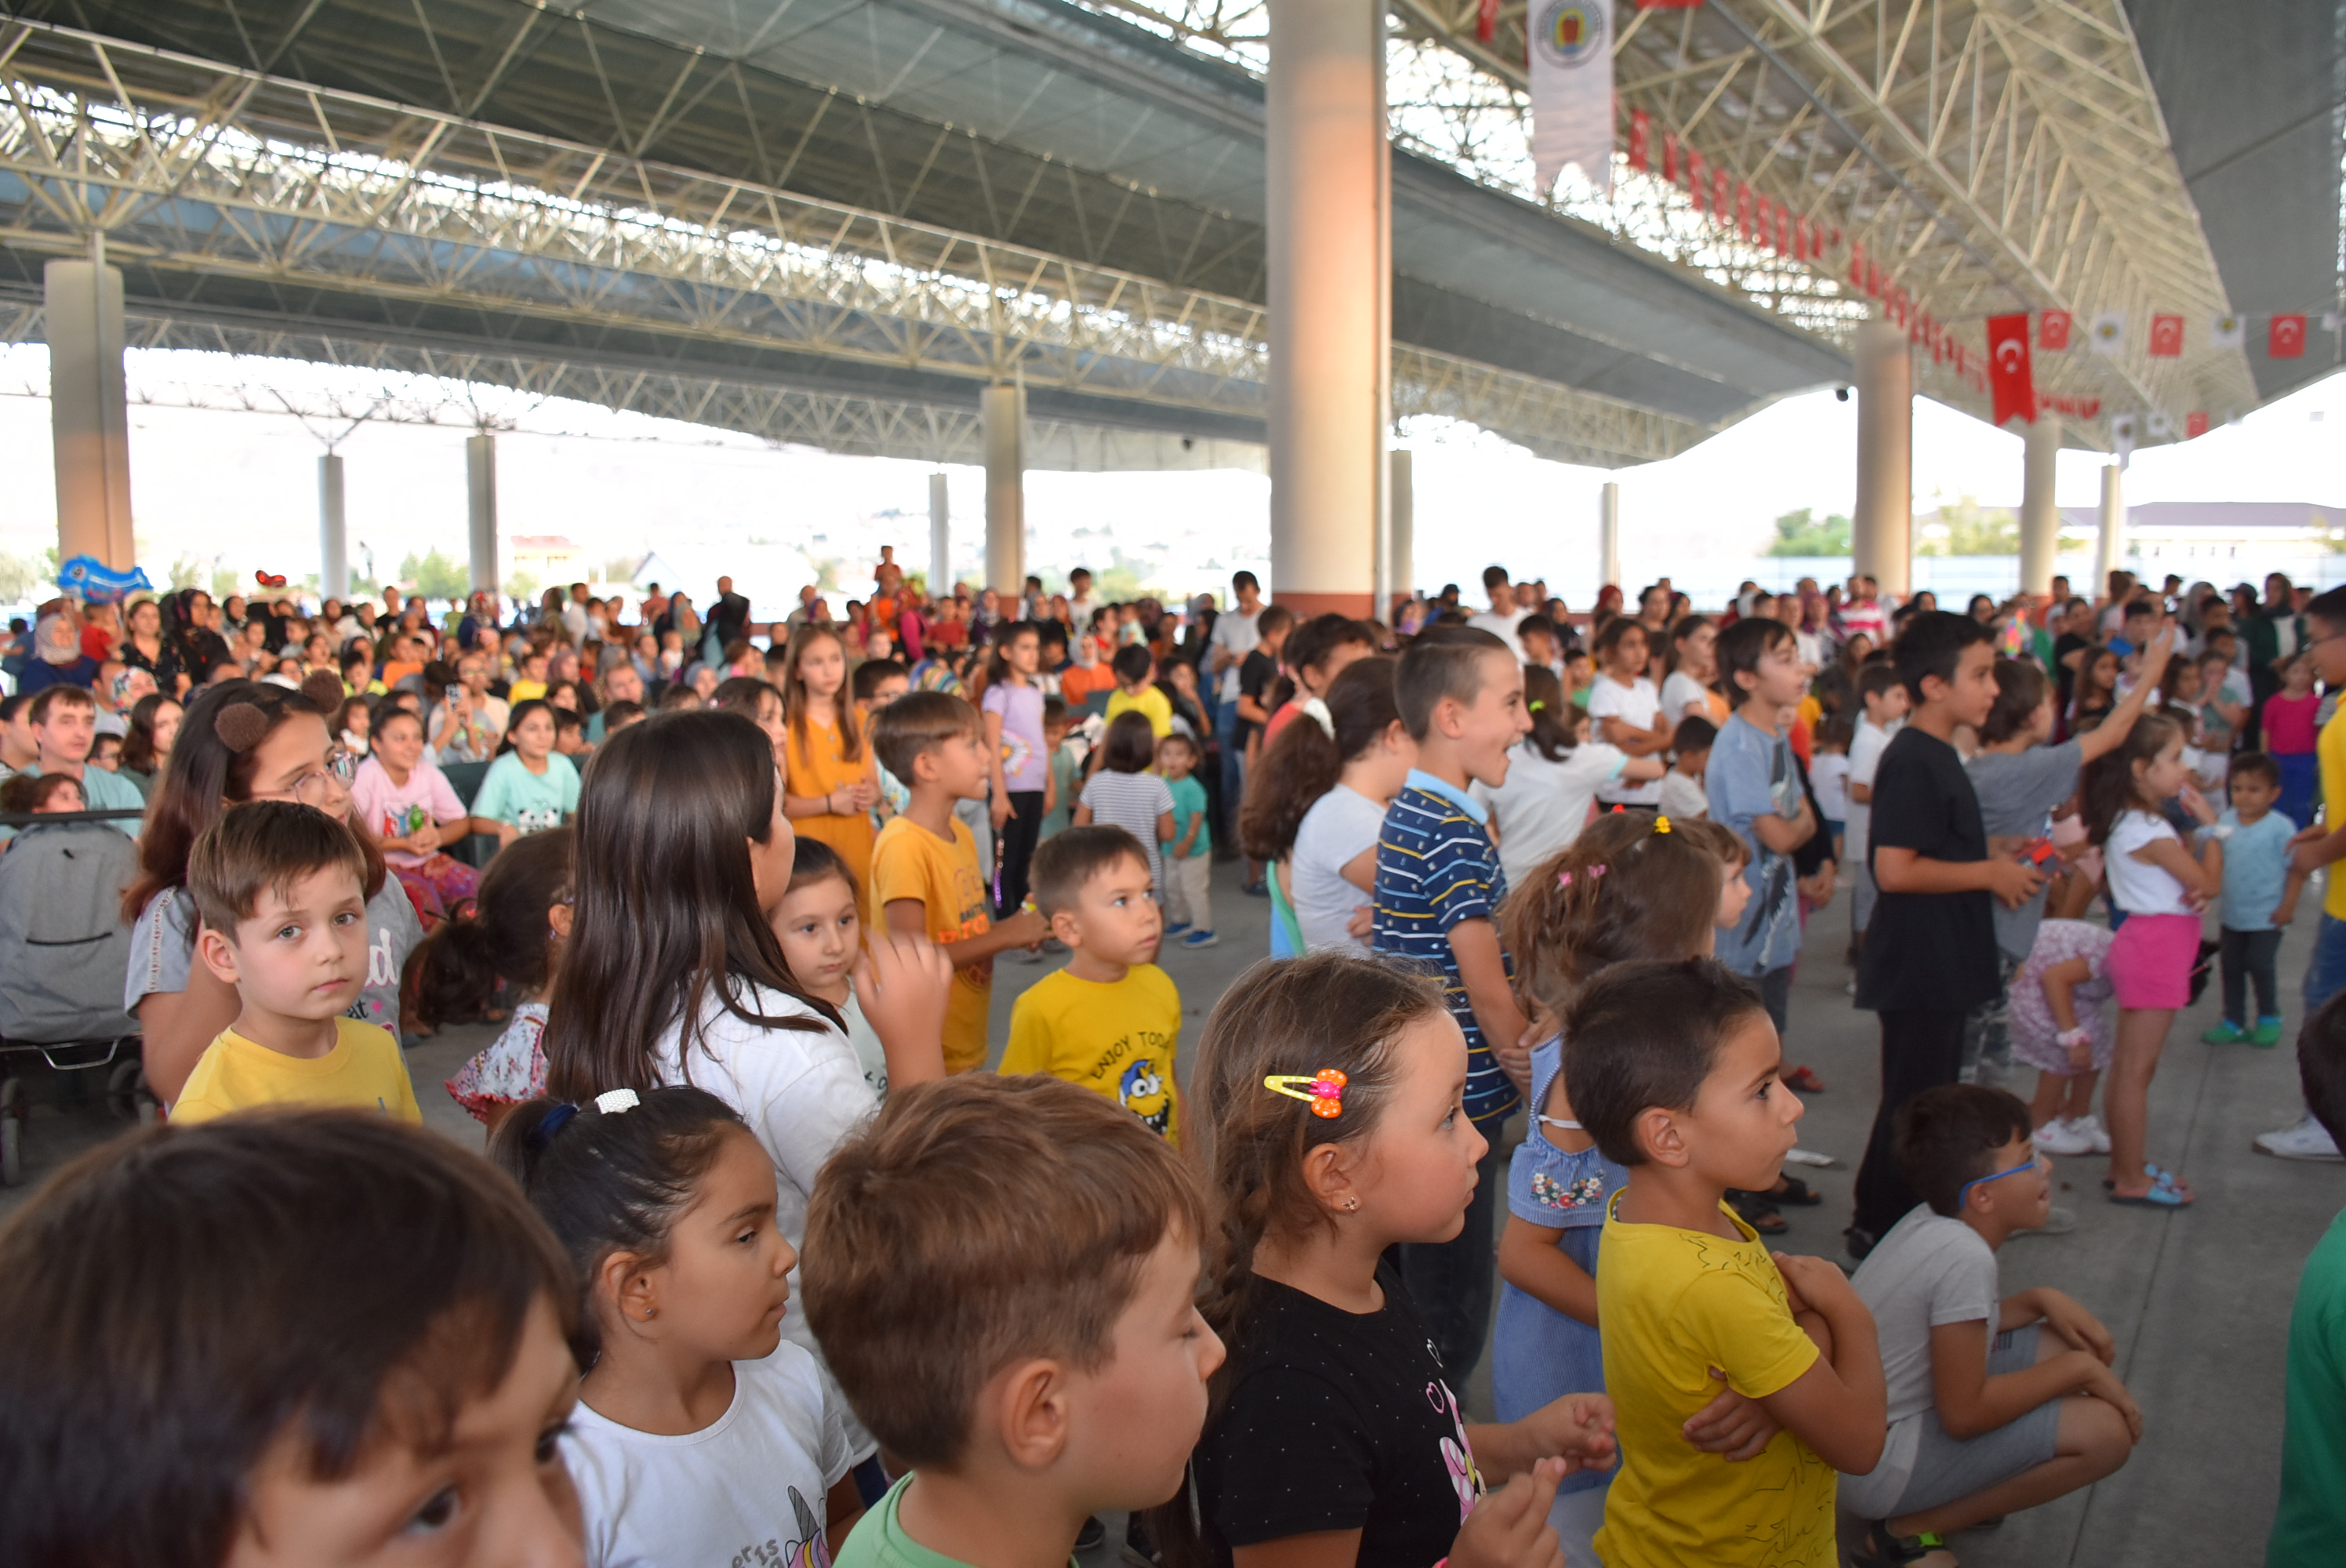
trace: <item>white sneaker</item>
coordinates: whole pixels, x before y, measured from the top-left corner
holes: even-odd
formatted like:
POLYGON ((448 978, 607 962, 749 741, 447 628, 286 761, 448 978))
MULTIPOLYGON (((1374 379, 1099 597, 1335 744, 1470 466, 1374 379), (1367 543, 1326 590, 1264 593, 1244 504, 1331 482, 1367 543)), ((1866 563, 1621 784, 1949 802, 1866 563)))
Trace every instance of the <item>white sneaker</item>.
POLYGON ((2039 1152, 2061 1156, 2080 1156, 2095 1152, 2090 1139, 2078 1125, 2057 1117, 2035 1131, 2033 1142, 2039 1152))
POLYGON ((2254 1139, 2254 1146, 2258 1151, 2283 1158, 2314 1161, 2340 1162, 2342 1157, 2337 1145, 2327 1130, 2308 1113, 2295 1125, 2288 1128, 2260 1135, 2254 1139))
POLYGON ((2082 1136, 2089 1141, 2091 1153, 2106 1156, 2111 1150, 2110 1137, 2096 1115, 2089 1114, 2067 1122, 2067 1131, 2072 1137, 2082 1136))

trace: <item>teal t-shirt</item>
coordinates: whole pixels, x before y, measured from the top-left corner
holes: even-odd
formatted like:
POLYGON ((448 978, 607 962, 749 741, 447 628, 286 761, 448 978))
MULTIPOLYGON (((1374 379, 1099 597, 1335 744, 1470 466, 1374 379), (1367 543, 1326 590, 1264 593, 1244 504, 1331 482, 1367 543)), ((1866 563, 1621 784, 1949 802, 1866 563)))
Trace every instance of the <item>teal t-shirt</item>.
MULTIPOLYGON (((836 1554, 834 1568, 966 1568, 965 1564, 914 1542, 902 1528, 899 1516, 900 1501, 915 1476, 908 1475, 893 1483, 880 1503, 857 1522, 836 1554)), ((1068 1568, 1080 1568, 1072 1554, 1068 1568)))
POLYGON ((577 772, 570 759, 557 752, 548 754, 545 774, 531 773, 517 753, 508 752, 492 762, 468 810, 474 816, 514 825, 524 836, 558 826, 578 808, 580 785, 577 772))
MULTIPOLYGON (((1167 779, 1174 804, 1175 843, 1188 833, 1192 820, 1205 816, 1208 809, 1208 799, 1202 784, 1193 774, 1178 779, 1167 779)), ((1212 847, 1210 822, 1201 822, 1195 840, 1185 858, 1193 858, 1209 854, 1212 847)))
POLYGON ((2341 1539, 2346 1539, 2346 1212, 2333 1221, 2304 1266, 2291 1317, 2286 1363, 2285 1414, 2280 1502, 2267 1548, 2266 1568, 2324 1568, 2336 1563, 2341 1539))
POLYGON ((1081 761, 1073 748, 1063 742, 1052 754, 1051 765, 1057 803, 1044 818, 1038 832, 1038 839, 1050 837, 1071 825, 1073 809, 1081 792, 1081 761))

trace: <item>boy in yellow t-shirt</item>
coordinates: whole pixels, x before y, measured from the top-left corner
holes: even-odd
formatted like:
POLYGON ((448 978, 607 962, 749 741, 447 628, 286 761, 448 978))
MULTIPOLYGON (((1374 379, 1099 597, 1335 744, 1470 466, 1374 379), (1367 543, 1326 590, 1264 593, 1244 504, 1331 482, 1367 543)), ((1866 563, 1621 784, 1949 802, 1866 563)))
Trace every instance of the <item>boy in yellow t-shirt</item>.
POLYGON ((395 1119, 420 1125, 421 1114, 399 1046, 386 1029, 346 1016, 368 975, 365 852, 346 826, 309 805, 262 800, 233 807, 197 840, 189 855, 188 881, 201 917, 196 953, 208 970, 240 995, 239 1016, 205 1049, 169 1114, 174 1124, 195 1123, 256 1105, 290 1103, 375 1109, 395 1119))
POLYGON ((1149 719, 1155 739, 1162 739, 1172 731, 1172 709, 1168 697, 1155 685, 1155 661, 1148 647, 1135 643, 1117 649, 1110 664, 1118 685, 1106 705, 1106 718, 1111 721, 1124 711, 1138 711, 1149 719))
POLYGON ((1052 933, 1072 952, 1068 967, 1044 978, 1018 997, 1012 1014, 1009 1043, 999 1070, 1005 1074, 1038 1073, 1060 1078, 1123 1105, 1154 1131, 1178 1144, 1178 1108, 1174 1057, 1181 1017, 1179 993, 1169 977, 1153 962, 1162 934, 1162 916, 1152 896, 1153 879, 1140 843, 1121 827, 1071 826, 1037 847, 1031 873, 1035 900, 1052 933))
POLYGON ((1886 1387, 1872 1318, 1840 1270, 1821 1258, 1771 1253, 1723 1201, 1726 1189, 1767 1190, 1791 1146, 1801 1104, 1781 1083, 1780 1044, 1758 992, 1710 958, 1615 964, 1587 984, 1564 1021, 1566 1084, 1573 1113, 1607 1159, 1630 1168, 1631 1181, 1613 1197, 1600 1240, 1596 1278, 1606 1388, 1617 1406, 1622 1464, 1608 1491, 1595 1553, 1611 1567, 1836 1568, 1836 1471, 1865 1475, 1878 1462, 1886 1431, 1886 1387), (1729 1390, 1759 1405, 1783 1429, 1749 1460, 1696 1449, 1682 1428, 1719 1395, 1721 1379, 1729 1390))
POLYGON ((954 814, 954 801, 986 798, 990 764, 977 711, 958 696, 934 691, 909 693, 877 712, 871 735, 877 758, 909 790, 909 805, 882 827, 872 846, 869 911, 873 924, 945 944, 956 970, 942 1036, 946 1071, 964 1073, 983 1065, 987 1053, 987 1025, 994 955, 1013 947, 1035 948, 1048 933, 1041 916, 1027 909, 994 922, 988 877, 981 866, 971 830, 954 814))

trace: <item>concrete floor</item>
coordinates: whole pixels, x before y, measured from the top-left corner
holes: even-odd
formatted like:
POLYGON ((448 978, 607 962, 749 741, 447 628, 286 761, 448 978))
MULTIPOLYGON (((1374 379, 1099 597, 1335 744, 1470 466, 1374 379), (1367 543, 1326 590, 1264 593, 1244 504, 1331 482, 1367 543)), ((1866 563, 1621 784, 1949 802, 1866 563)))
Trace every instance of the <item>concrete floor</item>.
MULTIPOLYGON (((2152 1095, 2152 1157, 2186 1174, 2199 1194, 2195 1208, 2177 1214, 2112 1207, 2101 1199, 2097 1157, 2057 1161, 2056 1200, 2078 1212, 2078 1228, 2066 1237, 2014 1240, 2001 1256, 2005 1290, 2055 1284, 2101 1316, 2118 1339, 2118 1369, 2146 1410, 2146 1434, 2130 1464, 2097 1487, 1953 1543, 1965 1568, 2097 1568, 2127 1563, 2209 1568, 2259 1561, 2276 1496, 2288 1314, 2303 1258, 2346 1200, 2346 1166, 2274 1161, 2251 1151, 2252 1135, 2293 1121, 2300 1110, 2290 1052, 2201 1046, 2197 1036, 2218 1017, 2214 985, 2199 1004, 2178 1020, 2152 1095)), ((1792 1210, 1785 1248, 1840 1258, 1852 1175, 1873 1111, 1877 1037, 1872 1015, 1855 1012, 1844 992, 1846 893, 1814 921, 1793 993, 1786 1061, 1813 1066, 1829 1088, 1809 1098, 1800 1142, 1843 1163, 1800 1173, 1826 1196, 1823 1207, 1792 1210)), ((1268 902, 1241 896, 1233 865, 1215 875, 1219 948, 1168 952, 1162 962, 1182 991, 1190 1043, 1215 997, 1267 948, 1268 902)), ((55 1083, 35 1076, 36 1104, 26 1130, 26 1186, 0 1191, 0 1217, 20 1204, 44 1175, 123 1129, 98 1103, 59 1108, 55 1083)), ((410 1052, 427 1123, 477 1148, 480 1130, 446 1095, 440 1084, 494 1032, 455 1028, 410 1052)), ((1003 962, 996 968, 993 1038, 1004 1041, 1015 996, 1055 965, 1003 962)), ((2309 917, 2287 935, 2281 967, 2291 1030, 2312 924, 2309 917)), ((1489 1416, 1488 1372, 1478 1368, 1465 1396, 1470 1413, 1489 1416)))

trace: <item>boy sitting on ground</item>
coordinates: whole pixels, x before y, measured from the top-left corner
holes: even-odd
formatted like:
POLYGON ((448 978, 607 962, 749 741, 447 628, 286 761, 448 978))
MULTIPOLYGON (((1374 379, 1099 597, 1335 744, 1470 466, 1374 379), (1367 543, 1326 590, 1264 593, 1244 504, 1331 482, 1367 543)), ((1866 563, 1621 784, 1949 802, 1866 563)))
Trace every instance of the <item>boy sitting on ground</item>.
POLYGON ((2051 1204, 2050 1166, 2033 1151, 2029 1108, 2005 1090, 1960 1084, 1931 1088, 1909 1102, 1898 1117, 1896 1154, 1908 1182, 1924 1198, 1880 1240, 1852 1281, 1877 1324, 1888 1394, 1889 1434, 1880 1461, 1868 1474, 1843 1476, 1840 1502, 1868 1522, 1858 1562, 1907 1563, 1939 1546, 1944 1535, 2050 1501, 2111 1474, 2127 1461, 2142 1428, 2140 1410, 2110 1367, 2116 1346, 2105 1326, 2065 1293, 2045 1287, 1999 1298, 1996 1251, 2014 1232, 2043 1226, 2051 1204))

